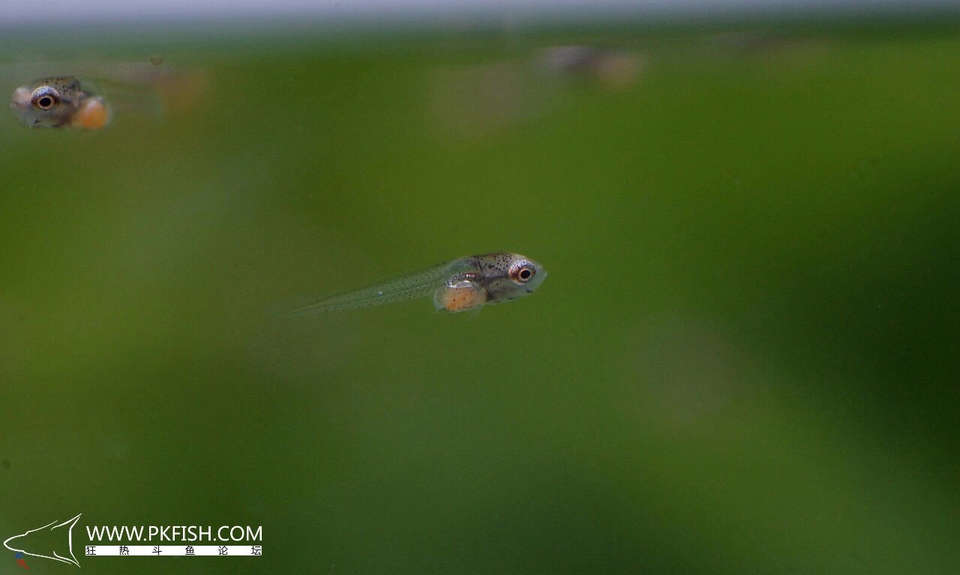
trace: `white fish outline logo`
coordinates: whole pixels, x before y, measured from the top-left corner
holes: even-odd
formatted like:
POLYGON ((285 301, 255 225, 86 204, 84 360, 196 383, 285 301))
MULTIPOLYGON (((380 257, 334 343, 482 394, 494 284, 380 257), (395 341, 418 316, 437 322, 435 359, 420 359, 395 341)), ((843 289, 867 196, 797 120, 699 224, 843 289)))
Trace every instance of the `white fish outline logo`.
POLYGON ((80 565, 73 552, 72 543, 72 530, 81 517, 82 513, 79 513, 72 518, 62 522, 54 521, 45 525, 8 538, 3 543, 5 548, 16 553, 22 553, 27 556, 42 558, 75 565, 79 569, 80 565), (53 556, 30 552, 24 549, 13 547, 9 544, 13 541, 25 538, 33 533, 45 530, 53 531, 65 527, 66 527, 69 558, 59 554, 54 550, 50 551, 53 556))

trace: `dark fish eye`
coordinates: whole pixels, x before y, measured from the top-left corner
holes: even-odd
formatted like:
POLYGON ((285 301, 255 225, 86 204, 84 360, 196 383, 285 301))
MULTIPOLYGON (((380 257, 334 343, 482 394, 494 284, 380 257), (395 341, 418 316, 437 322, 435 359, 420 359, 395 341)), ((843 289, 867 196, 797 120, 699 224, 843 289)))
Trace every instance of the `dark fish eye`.
POLYGON ((524 266, 518 269, 516 274, 516 278, 521 282, 526 282, 530 280, 535 274, 535 270, 528 266, 524 266))
POLYGON ((53 90, 48 88, 49 89, 41 89, 34 93, 33 104, 41 110, 49 110, 58 102, 58 98, 56 94, 53 90))

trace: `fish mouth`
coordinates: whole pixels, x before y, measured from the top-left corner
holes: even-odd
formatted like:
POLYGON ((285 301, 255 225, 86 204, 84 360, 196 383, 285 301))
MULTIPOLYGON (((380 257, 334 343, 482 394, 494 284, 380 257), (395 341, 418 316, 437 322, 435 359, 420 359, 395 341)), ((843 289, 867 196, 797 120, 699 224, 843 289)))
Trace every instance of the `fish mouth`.
POLYGON ((11 96, 10 107, 13 108, 25 109, 30 105, 31 95, 32 95, 28 87, 22 86, 16 89, 11 96))
POLYGON ((31 101, 31 91, 26 87, 19 87, 13 93, 9 103, 9 107, 14 113, 18 115, 21 122, 28 126, 35 125, 38 121, 38 119, 30 117, 31 101))

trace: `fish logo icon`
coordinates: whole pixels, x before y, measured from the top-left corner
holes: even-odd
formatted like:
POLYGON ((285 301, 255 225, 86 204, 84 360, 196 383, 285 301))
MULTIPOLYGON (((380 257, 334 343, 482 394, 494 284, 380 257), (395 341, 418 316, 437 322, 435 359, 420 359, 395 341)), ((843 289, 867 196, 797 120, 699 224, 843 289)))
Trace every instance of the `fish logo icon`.
POLYGON ((25 568, 29 569, 24 560, 24 556, 43 558, 74 565, 81 567, 73 552, 73 528, 79 520, 82 514, 78 514, 70 519, 61 522, 55 521, 42 526, 8 538, 2 543, 5 548, 16 553, 17 562, 25 568), (59 535, 66 533, 66 547, 56 546, 48 550, 31 547, 36 541, 40 539, 39 534, 51 534, 59 535), (26 550, 29 546, 34 550, 26 550))

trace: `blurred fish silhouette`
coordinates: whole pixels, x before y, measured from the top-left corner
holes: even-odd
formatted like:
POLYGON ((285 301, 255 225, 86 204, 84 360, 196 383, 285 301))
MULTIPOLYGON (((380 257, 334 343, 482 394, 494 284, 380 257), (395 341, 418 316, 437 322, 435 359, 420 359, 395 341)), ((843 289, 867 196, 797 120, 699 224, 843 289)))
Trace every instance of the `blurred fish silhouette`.
POLYGON ((558 45, 544 48, 525 58, 499 60, 467 66, 439 68, 432 73, 429 89, 428 103, 436 124, 443 130, 466 136, 484 135, 501 127, 514 125, 529 119, 540 117, 558 108, 561 94, 573 85, 580 84, 607 90, 623 89, 637 82, 646 62, 646 57, 638 52, 581 45, 558 45))
POLYGON ((540 67, 550 74, 592 81, 605 88, 617 88, 630 85, 637 80, 645 64, 645 57, 638 53, 624 50, 583 45, 558 45, 543 49, 538 57, 540 67))

